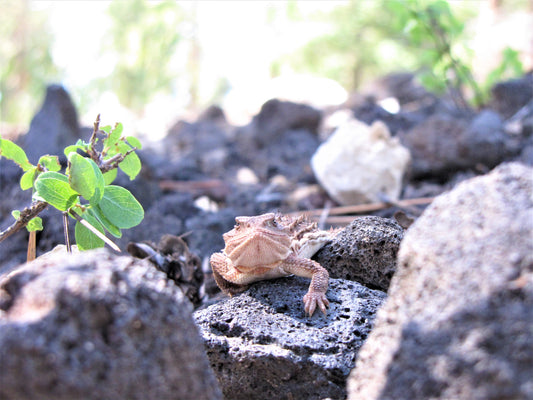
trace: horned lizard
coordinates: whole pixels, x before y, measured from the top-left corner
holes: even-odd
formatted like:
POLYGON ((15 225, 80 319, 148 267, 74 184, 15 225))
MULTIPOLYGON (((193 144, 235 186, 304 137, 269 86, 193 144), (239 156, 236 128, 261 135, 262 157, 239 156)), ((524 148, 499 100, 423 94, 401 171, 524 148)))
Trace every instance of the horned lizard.
POLYGON ((310 259, 321 247, 331 239, 332 231, 323 231, 318 229, 316 223, 309 222, 305 217, 292 217, 287 215, 269 213, 258 216, 246 217, 236 217, 236 224, 234 228, 223 235, 225 247, 222 251, 212 255, 210 259, 215 279, 218 285, 224 293, 231 295, 241 292, 248 288, 249 284, 257 281, 293 275, 311 278, 309 290, 303 298, 305 312, 312 316, 317 306, 325 315, 329 302, 325 295, 328 287, 329 273, 317 262, 310 259))

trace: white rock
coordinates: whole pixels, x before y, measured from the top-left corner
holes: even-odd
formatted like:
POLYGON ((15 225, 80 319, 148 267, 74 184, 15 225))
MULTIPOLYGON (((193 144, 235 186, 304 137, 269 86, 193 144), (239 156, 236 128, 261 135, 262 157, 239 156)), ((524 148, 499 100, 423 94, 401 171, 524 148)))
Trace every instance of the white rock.
POLYGON ((253 185, 259 183, 259 179, 253 170, 247 167, 242 167, 237 171, 236 178, 237 182, 241 184, 248 185, 253 185))
POLYGON ((311 166, 318 181, 331 197, 341 204, 348 205, 380 201, 385 197, 391 200, 398 200, 401 190, 402 178, 410 160, 409 150, 402 146, 397 138, 392 138, 386 125, 380 121, 376 121, 370 126, 356 120, 351 120, 338 128, 317 150, 311 159, 311 166))

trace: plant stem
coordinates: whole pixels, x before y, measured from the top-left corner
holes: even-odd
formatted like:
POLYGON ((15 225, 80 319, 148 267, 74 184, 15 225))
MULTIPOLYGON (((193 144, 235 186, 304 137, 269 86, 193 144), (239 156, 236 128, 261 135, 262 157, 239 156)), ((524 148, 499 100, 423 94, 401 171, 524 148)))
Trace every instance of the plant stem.
POLYGON ((84 219, 74 211, 70 209, 69 214, 72 216, 79 222, 101 239, 107 244, 114 250, 118 252, 121 252, 120 248, 112 241, 108 238, 101 232, 84 219))
POLYGON ((21 229, 25 227, 29 221, 35 217, 47 207, 48 203, 41 201, 37 201, 29 207, 22 210, 19 217, 16 222, 9 227, 4 231, 0 232, 0 242, 1 242, 17 232, 21 229))
POLYGON ((68 212, 63 212, 63 219, 64 235, 66 248, 68 253, 72 252, 71 248, 69 231, 68 212))
POLYGON ((28 245, 27 252, 27 262, 29 262, 35 260, 36 256, 36 231, 32 231, 30 232, 29 233, 28 245))

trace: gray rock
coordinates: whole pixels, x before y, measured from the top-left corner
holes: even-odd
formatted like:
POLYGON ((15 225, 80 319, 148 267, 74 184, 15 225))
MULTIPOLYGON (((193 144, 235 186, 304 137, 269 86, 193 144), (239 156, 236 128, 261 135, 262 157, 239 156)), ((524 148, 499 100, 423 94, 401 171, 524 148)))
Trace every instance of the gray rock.
POLYGON ((498 111, 504 118, 508 118, 515 114, 519 109, 528 103, 533 97, 533 73, 530 72, 522 77, 517 79, 513 79, 503 82, 497 83, 491 90, 492 97, 491 102, 491 107, 498 111))
POLYGON ((520 149, 519 139, 505 133, 503 123, 499 115, 492 111, 486 110, 481 112, 473 118, 466 116, 439 114, 434 115, 408 132, 399 134, 401 142, 411 151, 412 159, 412 177, 417 178, 447 176, 459 170, 476 169, 487 170, 519 153, 520 149))
POLYGON ((221 396, 212 372, 209 368, 202 344, 191 316, 191 306, 175 285, 146 261, 116 256, 103 250, 70 255, 55 253, 21 267, 0 282, 0 399, 118 399, 217 399, 221 396))
POLYGON ((333 241, 322 248, 313 258, 329 271, 331 277, 357 281, 369 287, 387 291, 390 281, 396 269, 397 253, 405 231, 394 220, 372 216, 358 217, 349 225, 337 234, 333 241))
POLYGON ((489 110, 484 110, 477 115, 471 122, 462 139, 461 153, 461 157, 470 161, 472 168, 476 164, 482 164, 489 168, 493 168, 506 159, 519 153, 520 147, 519 139, 505 133, 502 119, 496 112, 489 110))
POLYGON ((352 113, 355 118, 370 125, 376 121, 381 121, 385 123, 394 137, 398 132, 408 130, 421 121, 426 116, 419 113, 407 113, 401 112, 394 114, 387 111, 377 104, 373 97, 365 97, 351 107, 352 113))
POLYGON ((186 220, 185 231, 181 233, 186 236, 186 240, 192 252, 196 253, 200 258, 209 257, 214 253, 225 247, 224 241, 222 235, 226 232, 232 229, 235 224, 235 218, 238 214, 233 209, 227 208, 217 212, 203 212, 186 220))
POLYGON ((51 85, 47 87, 45 99, 41 108, 31 121, 30 128, 25 137, 24 149, 30 162, 36 164, 40 156, 48 154, 53 155, 57 155, 66 160, 63 154, 64 147, 75 144, 80 135, 77 112, 67 91, 61 85, 51 85))
POLYGON ((265 145, 277 140, 283 133, 289 130, 297 130, 302 129, 317 134, 322 115, 321 112, 307 105, 273 99, 264 103, 259 113, 255 116, 252 122, 256 142, 260 145, 265 145))
POLYGON ((523 148, 519 157, 517 157, 516 161, 518 161, 530 166, 533 166, 533 144, 530 144, 523 148))
POLYGON ((309 287, 309 280, 297 277, 257 282, 247 291, 237 296, 193 313, 205 342, 208 356, 222 388, 225 398, 234 400, 245 399, 303 399, 344 398, 347 374, 354 364, 356 354, 371 329, 375 312, 386 296, 383 292, 369 289, 355 282, 331 279, 327 296, 331 304, 327 317, 316 314, 311 318, 304 316, 302 298, 309 287))
POLYGON ((468 160, 463 160, 460 156, 459 158, 461 138, 468 126, 468 122, 466 120, 445 114, 435 114, 427 119, 423 122, 407 132, 400 132, 398 135, 402 144, 410 150, 412 158, 411 173, 414 178, 421 178, 431 176, 446 174, 451 170, 462 169, 466 168, 469 164, 468 160))
POLYGON ((293 182, 315 182, 314 174, 311 169, 310 160, 313 155, 320 144, 317 136, 309 131, 300 129, 286 131, 276 139, 266 145, 262 148, 247 154, 250 165, 261 180, 265 181, 277 175, 282 175, 293 182))
POLYGON ((349 399, 533 399, 533 222, 533 169, 517 163, 502 165, 489 174, 463 182, 452 191, 439 197, 407 231, 399 250, 399 268, 392 281, 387 301, 378 313, 374 329, 359 354, 356 366, 348 382, 349 399))

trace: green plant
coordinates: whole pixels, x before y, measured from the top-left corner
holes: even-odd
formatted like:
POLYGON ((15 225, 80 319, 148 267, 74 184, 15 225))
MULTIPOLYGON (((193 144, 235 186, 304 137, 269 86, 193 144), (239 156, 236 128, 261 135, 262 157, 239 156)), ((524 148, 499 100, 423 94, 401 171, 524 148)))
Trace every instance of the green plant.
POLYGON ((81 250, 103 247, 105 242, 116 250, 120 251, 117 246, 104 235, 105 231, 118 238, 122 235, 121 230, 137 226, 144 217, 144 211, 141 205, 127 189, 112 184, 117 174, 117 169, 121 169, 132 181, 141 170, 141 163, 134 150, 142 148, 139 140, 132 136, 124 137, 122 124, 118 123, 113 127, 107 126, 100 128, 100 118, 98 114, 89 143, 79 140, 76 144, 65 148, 64 153, 68 160, 68 166, 63 173, 57 156, 46 155, 41 157, 37 165, 33 165, 29 162, 24 150, 11 141, 0 138, 0 155, 13 161, 21 167, 24 172, 20 180, 21 190, 33 189, 32 205, 21 211, 13 211, 16 222, 5 231, 0 233, 0 242, 25 226, 31 232, 42 229, 42 220, 37 215, 49 205, 63 212, 67 248, 71 248, 68 236, 68 216, 76 219, 75 232, 76 245, 81 250))
POLYGON ((508 71, 515 75, 519 75, 524 72, 517 52, 509 48, 505 49, 502 54, 502 63, 490 73, 485 83, 479 84, 474 78, 470 61, 471 51, 464 44, 465 19, 459 17, 452 12, 449 2, 442 0, 389 0, 384 3, 395 15, 393 22, 401 30, 406 43, 419 59, 421 69, 419 76, 421 83, 429 90, 440 94, 447 91, 458 108, 467 108, 471 105, 480 106, 486 103, 489 97, 490 88, 496 81, 509 76, 508 71))
POLYGON ((287 63, 295 70, 309 72, 336 80, 349 90, 357 89, 361 83, 390 72, 406 70, 417 72, 417 77, 426 89, 437 94, 448 93, 457 106, 463 108, 485 104, 489 98, 491 86, 497 81, 520 75, 524 72, 517 52, 509 48, 502 51, 502 63, 490 73, 485 82, 477 82, 472 71, 472 53, 467 44, 467 22, 476 14, 477 2, 453 2, 441 0, 398 0, 360 1, 352 0, 328 13, 319 14, 316 19, 330 26, 326 33, 316 37, 300 49, 277 60, 272 66, 273 71, 282 70, 281 65, 287 63))
POLYGON ((502 52, 502 59, 500 65, 499 65, 489 73, 482 87, 487 96, 494 84, 505 79, 512 77, 521 76, 524 72, 524 68, 519 56, 519 52, 507 46, 502 52))

